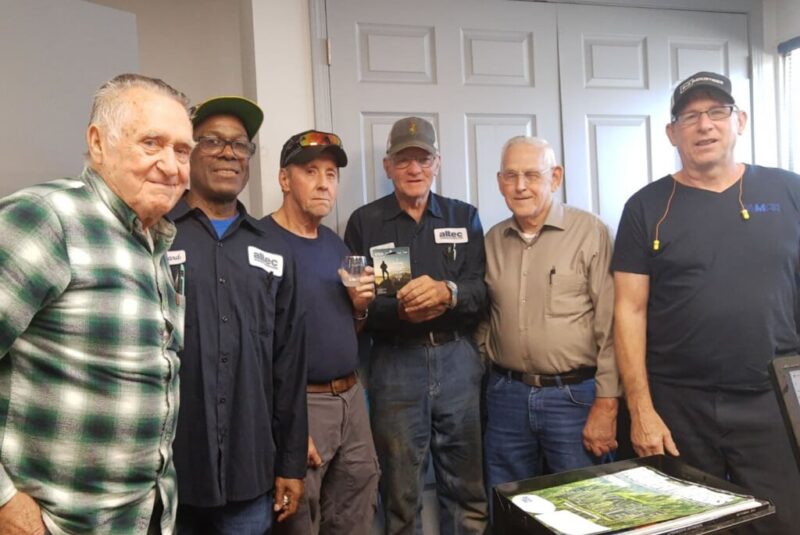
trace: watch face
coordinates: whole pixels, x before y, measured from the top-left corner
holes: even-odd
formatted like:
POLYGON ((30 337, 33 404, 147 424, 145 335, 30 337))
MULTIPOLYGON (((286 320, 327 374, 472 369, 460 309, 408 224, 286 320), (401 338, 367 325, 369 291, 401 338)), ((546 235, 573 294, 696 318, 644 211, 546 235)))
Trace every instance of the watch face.
POLYGON ((458 294, 458 290, 457 286, 454 282, 450 281, 445 281, 446 285, 450 289, 451 293, 451 301, 448 308, 455 308, 457 302, 458 294))

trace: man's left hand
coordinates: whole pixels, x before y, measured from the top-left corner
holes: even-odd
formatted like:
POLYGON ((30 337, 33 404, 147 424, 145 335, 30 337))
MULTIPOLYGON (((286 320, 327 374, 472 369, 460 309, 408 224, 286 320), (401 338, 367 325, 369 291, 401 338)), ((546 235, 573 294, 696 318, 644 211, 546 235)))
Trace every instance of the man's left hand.
POLYGON ((618 398, 597 397, 591 408, 582 434, 584 447, 597 457, 601 457, 616 450, 618 446, 616 438, 616 427, 618 407, 618 398))
POLYGON ((441 315, 447 308, 451 300, 451 293, 444 281, 439 281, 432 279, 429 275, 424 275, 411 280, 402 288, 397 293, 397 298, 406 313, 412 316, 418 312, 426 310, 436 310, 441 315))
POLYGON ((304 491, 304 483, 302 479, 292 479, 277 477, 275 478, 274 511, 278 514, 277 519, 278 523, 283 521, 296 513, 299 503, 304 491))
POLYGON ((352 303, 354 309, 358 314, 362 314, 368 308, 370 304, 375 298, 374 270, 372 266, 366 266, 364 272, 360 277, 358 286, 352 287, 347 287, 348 294, 352 303))

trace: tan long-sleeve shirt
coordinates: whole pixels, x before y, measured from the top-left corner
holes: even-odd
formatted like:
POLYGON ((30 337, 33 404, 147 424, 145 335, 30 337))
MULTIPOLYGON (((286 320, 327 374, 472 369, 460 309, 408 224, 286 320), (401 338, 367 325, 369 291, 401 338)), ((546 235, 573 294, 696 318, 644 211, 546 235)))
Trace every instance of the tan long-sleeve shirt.
POLYGON ((614 354, 612 326, 613 306, 613 280, 609 270, 613 242, 607 227, 593 214, 562 204, 554 200, 540 233, 531 240, 526 239, 512 217, 494 226, 486 236, 487 271, 486 280, 491 301, 489 317, 480 327, 477 334, 478 342, 485 355, 495 363, 507 369, 536 374, 553 374, 564 373, 582 366, 597 366, 597 397, 619 397, 621 390, 614 354))

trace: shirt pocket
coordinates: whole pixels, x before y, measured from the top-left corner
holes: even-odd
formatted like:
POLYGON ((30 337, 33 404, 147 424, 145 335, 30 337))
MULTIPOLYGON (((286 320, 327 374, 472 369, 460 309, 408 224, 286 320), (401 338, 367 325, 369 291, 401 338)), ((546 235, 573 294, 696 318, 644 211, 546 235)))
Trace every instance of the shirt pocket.
POLYGON ((588 292, 588 284, 586 278, 579 274, 552 274, 550 281, 546 303, 546 314, 551 317, 578 316, 590 310, 592 305, 588 292))

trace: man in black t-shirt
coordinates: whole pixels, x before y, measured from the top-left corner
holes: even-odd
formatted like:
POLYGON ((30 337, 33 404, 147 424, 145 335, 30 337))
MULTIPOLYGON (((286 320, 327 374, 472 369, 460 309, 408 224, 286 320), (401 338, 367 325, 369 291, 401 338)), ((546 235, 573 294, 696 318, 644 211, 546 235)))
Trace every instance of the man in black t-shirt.
POLYGON ((643 188, 626 203, 617 237, 612 267, 615 273, 615 347, 631 417, 631 440, 638 455, 662 454, 679 455, 688 463, 741 486, 776 505, 776 515, 743 528, 750 533, 789 534, 800 524, 800 478, 768 377, 768 363, 777 355, 797 353, 799 344, 796 322, 798 264, 800 257, 800 176, 785 171, 737 163, 734 158, 735 139, 745 130, 747 115, 735 106, 729 78, 715 73, 699 72, 685 80, 673 91, 672 120, 665 131, 681 157, 682 169, 643 188))

